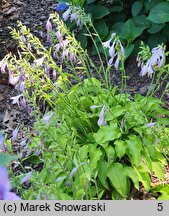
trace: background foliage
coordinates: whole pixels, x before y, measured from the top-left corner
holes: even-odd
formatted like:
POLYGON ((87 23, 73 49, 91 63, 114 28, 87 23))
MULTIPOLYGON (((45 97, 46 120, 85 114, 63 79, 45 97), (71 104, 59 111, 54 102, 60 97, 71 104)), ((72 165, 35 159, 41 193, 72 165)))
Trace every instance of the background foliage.
MULTIPOLYGON (((141 40, 145 42, 152 48, 159 44, 164 43, 169 41, 169 34, 168 30, 169 26, 169 1, 153 0, 148 0, 132 1, 134 0, 126 1, 125 0, 119 1, 106 1, 86 0, 82 0, 78 1, 74 0, 73 1, 65 0, 61 0, 57 2, 65 2, 70 3, 74 5, 78 5, 84 8, 85 12, 91 16, 94 25, 102 40, 106 40, 112 32, 116 32, 120 38, 127 48, 129 53, 130 53, 134 50, 136 54, 141 40)), ((87 47, 87 38, 85 35, 86 31, 85 28, 82 28, 77 36, 78 40, 82 41, 81 42, 83 47, 87 47)), ((70 22, 68 25, 70 26, 70 22)))

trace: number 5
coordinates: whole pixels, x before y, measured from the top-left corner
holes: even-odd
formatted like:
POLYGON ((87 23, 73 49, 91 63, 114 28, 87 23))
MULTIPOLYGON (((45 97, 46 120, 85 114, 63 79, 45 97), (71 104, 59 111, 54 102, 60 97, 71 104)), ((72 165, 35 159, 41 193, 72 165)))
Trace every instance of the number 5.
POLYGON ((162 211, 163 209, 163 203, 158 203, 157 209, 158 211, 162 211))

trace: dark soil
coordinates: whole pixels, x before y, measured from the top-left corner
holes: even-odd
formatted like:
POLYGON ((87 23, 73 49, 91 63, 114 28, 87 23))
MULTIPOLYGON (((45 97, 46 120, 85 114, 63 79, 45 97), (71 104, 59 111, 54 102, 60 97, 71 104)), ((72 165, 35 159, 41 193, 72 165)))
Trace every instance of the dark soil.
MULTIPOLYGON (((0 13, 0 61, 8 52, 17 53, 17 46, 13 40, 10 36, 8 26, 12 27, 16 27, 17 23, 16 21, 19 20, 25 25, 31 29, 31 32, 45 42, 46 38, 45 23, 49 15, 56 3, 56 1, 54 0, 0 0, 0 11, 3 13, 0 13)), ((12 104, 10 98, 19 94, 12 86, 8 85, 8 80, 0 75, 0 130, 5 130, 5 131, 10 139, 13 130, 19 125, 23 124, 22 125, 28 128, 32 128, 33 123, 33 119, 31 119, 26 110, 20 110, 18 106, 12 104)), ((139 93, 145 95, 151 82, 151 80, 146 77, 140 77, 139 74, 140 70, 137 66, 136 62, 135 57, 131 57, 126 63, 127 84, 128 88, 127 90, 133 95, 139 93)), ((151 194, 146 194, 142 187, 139 192, 136 194, 134 199, 156 199, 155 195, 151 194)), ((113 81, 114 85, 120 85, 121 79, 121 74, 117 71, 113 71, 113 81)), ((169 80, 169 79, 162 83, 159 90, 156 94, 156 97, 160 97, 164 89, 164 87, 169 80)), ((164 96, 165 105, 168 110, 169 108, 169 93, 166 93, 164 96)), ((165 183, 169 183, 169 170, 166 166, 166 179, 165 183)), ((152 184, 160 184, 160 181, 152 176, 152 184)))

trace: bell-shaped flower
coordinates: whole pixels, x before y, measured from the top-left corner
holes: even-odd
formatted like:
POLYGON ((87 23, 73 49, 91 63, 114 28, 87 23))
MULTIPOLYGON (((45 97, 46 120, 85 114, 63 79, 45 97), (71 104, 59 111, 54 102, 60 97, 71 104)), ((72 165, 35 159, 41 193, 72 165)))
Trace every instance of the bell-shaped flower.
POLYGON ((124 56, 125 55, 125 51, 123 45, 122 45, 120 40, 118 40, 118 42, 120 45, 121 54, 124 56))
POLYGON ((150 122, 152 123, 147 123, 146 126, 150 128, 151 128, 157 123, 155 122, 150 122))
POLYGON ((11 138, 13 142, 17 139, 18 133, 20 128, 18 127, 20 126, 16 127, 14 131, 12 133, 12 138, 11 138))
POLYGON ((0 62, 0 70, 2 74, 5 74, 7 69, 8 69, 8 65, 7 61, 4 60, 6 59, 2 59, 0 62))
POLYGON ((80 163, 78 166, 77 166, 74 168, 73 169, 71 172, 70 176, 73 177, 74 177, 74 176, 78 170, 81 165, 85 164, 85 162, 80 163))
POLYGON ((20 184, 24 184, 25 182, 27 185, 32 175, 32 171, 30 171, 30 173, 29 171, 21 181, 20 184))
POLYGON ((63 16, 64 21, 68 20, 70 13, 71 15, 72 10, 73 9, 69 8, 63 13, 62 18, 63 16))
POLYGON ((53 80, 56 80, 57 76, 57 73, 55 69, 53 69, 52 76, 53 76, 53 80))
POLYGON ((152 56, 150 57, 146 63, 146 65, 143 61, 142 63, 141 60, 140 55, 137 59, 137 60, 139 64, 140 66, 141 64, 141 70, 140 75, 143 76, 147 74, 148 74, 149 77, 152 77, 153 72, 154 74, 155 67, 161 68, 164 63, 165 59, 165 54, 164 49, 162 45, 159 46, 154 48, 153 48, 151 52, 152 52, 152 56))
POLYGON ((115 40, 109 50, 109 53, 110 57, 114 59, 115 53, 115 40))
POLYGON ((50 122, 51 117, 53 116, 54 112, 50 112, 52 113, 48 113, 43 116, 43 120, 45 124, 49 124, 50 122))
POLYGON ((22 98, 23 94, 20 94, 14 97, 9 98, 13 100, 12 103, 13 104, 18 104, 19 107, 19 100, 21 96, 22 98))
POLYGON ((97 123, 100 128, 102 125, 104 125, 105 127, 106 123, 105 119, 106 115, 105 113, 106 109, 104 104, 100 113, 99 118, 97 123))
POLYGON ((34 60, 34 61, 38 67, 42 65, 44 61, 44 57, 42 57, 36 60, 34 60))
POLYGON ((120 61, 120 54, 118 53, 116 60, 114 64, 115 69, 118 70, 119 65, 120 61))
POLYGON ((26 39, 24 35, 21 35, 20 40, 21 38, 21 40, 25 45, 27 43, 26 39))
POLYGON ((19 80, 20 76, 18 75, 19 76, 14 76, 10 74, 9 75, 9 83, 14 86, 19 82, 19 80))
POLYGON ((108 48, 110 48, 110 44, 112 40, 112 38, 110 39, 109 40, 102 43, 103 47, 108 48))
POLYGON ((76 13, 72 13, 70 16, 70 21, 73 21, 78 19, 78 14, 76 13))
POLYGON ((50 18, 49 18, 46 23, 46 29, 47 31, 51 31, 52 29, 52 25, 50 21, 50 18))
POLYGON ((60 30, 58 30, 55 34, 59 42, 61 42, 63 39, 62 35, 60 30))

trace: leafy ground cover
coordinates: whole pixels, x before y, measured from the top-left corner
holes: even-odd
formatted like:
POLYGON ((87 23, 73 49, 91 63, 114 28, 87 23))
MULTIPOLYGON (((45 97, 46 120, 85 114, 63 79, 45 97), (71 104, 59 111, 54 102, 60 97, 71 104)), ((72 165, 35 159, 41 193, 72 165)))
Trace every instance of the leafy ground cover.
MULTIPOLYGON (((13 131, 11 140, 5 139, 1 133, 1 148, 0 163, 14 169, 17 165, 17 172, 12 173, 12 169, 10 169, 11 182, 17 193, 24 199, 135 199, 140 190, 145 194, 153 194, 152 198, 168 199, 167 169, 168 165, 168 139, 169 131, 168 126, 169 122, 168 117, 169 113, 163 102, 163 96, 168 90, 168 85, 166 85, 158 98, 154 96, 160 89, 168 75, 168 65, 166 61, 168 53, 164 44, 151 49, 143 43, 137 58, 141 68, 141 76, 148 75, 150 82, 146 90, 142 89, 142 96, 138 91, 135 95, 127 85, 128 76, 125 69, 126 51, 118 35, 113 33, 109 39, 103 42, 93 24, 90 16, 86 15, 81 8, 66 4, 66 9, 62 16, 64 21, 71 17, 78 26, 85 27, 97 53, 97 64, 75 38, 75 34, 71 32, 56 12, 51 14, 46 24, 48 48, 44 46, 39 39, 31 34, 29 30, 19 21, 17 29, 13 29, 11 33, 18 44, 18 56, 9 53, 1 62, 1 73, 7 73, 10 82, 18 92, 17 96, 12 97, 13 104, 17 104, 22 109, 26 109, 35 120, 34 128, 31 132, 26 128, 19 126, 13 131), (20 155, 13 155, 12 144, 17 141, 20 145, 20 155), (113 80, 115 72, 119 74, 120 80, 120 85, 115 85, 113 80), (98 46, 95 42, 95 37, 99 40, 103 51, 102 55, 98 50, 98 46), (152 184, 152 178, 157 179, 160 184, 152 184), (45 115, 43 107, 47 107, 48 111, 45 115), (9 161, 13 161, 10 167, 9 161)), ((0 186, 4 189, 5 185, 0 186)))

